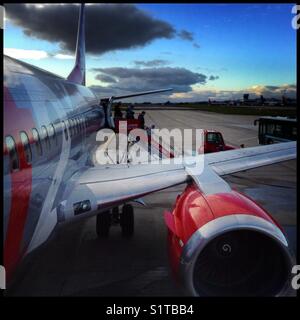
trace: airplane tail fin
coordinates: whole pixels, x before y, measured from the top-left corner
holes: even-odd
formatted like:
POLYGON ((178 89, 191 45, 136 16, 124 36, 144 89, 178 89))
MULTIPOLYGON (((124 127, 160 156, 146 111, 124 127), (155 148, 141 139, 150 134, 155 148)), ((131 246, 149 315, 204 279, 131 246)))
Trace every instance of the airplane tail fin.
POLYGON ((79 20, 78 29, 77 39, 76 50, 76 56, 75 65, 73 69, 67 78, 70 81, 74 82, 78 84, 85 85, 85 75, 86 71, 85 64, 85 4, 81 4, 79 20))

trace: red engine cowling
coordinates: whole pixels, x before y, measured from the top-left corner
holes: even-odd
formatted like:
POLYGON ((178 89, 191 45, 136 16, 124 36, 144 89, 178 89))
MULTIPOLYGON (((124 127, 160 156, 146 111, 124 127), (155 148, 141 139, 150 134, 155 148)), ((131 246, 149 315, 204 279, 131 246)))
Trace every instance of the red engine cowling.
POLYGON ((203 195, 193 183, 187 186, 186 190, 178 197, 173 212, 165 212, 165 220, 169 230, 168 236, 169 242, 169 252, 172 268, 177 279, 183 283, 189 295, 204 296, 273 296, 280 295, 287 289, 292 262, 287 241, 278 223, 262 208, 246 196, 234 191, 227 193, 208 195, 203 195))

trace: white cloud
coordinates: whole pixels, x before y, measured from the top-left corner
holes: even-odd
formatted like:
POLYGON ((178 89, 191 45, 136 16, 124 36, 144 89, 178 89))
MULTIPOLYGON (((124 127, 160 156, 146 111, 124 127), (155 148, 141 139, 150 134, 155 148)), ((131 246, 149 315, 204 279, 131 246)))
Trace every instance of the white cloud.
POLYGON ((71 55, 63 54, 58 54, 54 55, 54 58, 61 59, 75 59, 75 57, 71 55))
POLYGON ((39 60, 47 58, 64 59, 62 60, 69 59, 75 59, 74 55, 60 54, 61 53, 55 54, 50 54, 45 51, 41 50, 30 50, 24 49, 8 48, 4 48, 4 54, 17 59, 24 59, 39 60))
POLYGON ((172 93, 170 96, 170 100, 176 102, 186 101, 187 102, 200 101, 204 101, 209 99, 214 100, 221 100, 242 99, 244 93, 249 93, 251 98, 259 98, 262 94, 266 99, 275 98, 280 99, 284 95, 289 98, 296 98, 296 85, 292 84, 283 84, 278 86, 266 85, 256 85, 240 90, 205 89, 195 88, 191 91, 187 92, 172 93))
POLYGON ((24 49, 8 48, 4 48, 4 54, 17 59, 28 59, 37 60, 44 59, 49 57, 48 53, 46 51, 38 50, 28 50, 24 49))

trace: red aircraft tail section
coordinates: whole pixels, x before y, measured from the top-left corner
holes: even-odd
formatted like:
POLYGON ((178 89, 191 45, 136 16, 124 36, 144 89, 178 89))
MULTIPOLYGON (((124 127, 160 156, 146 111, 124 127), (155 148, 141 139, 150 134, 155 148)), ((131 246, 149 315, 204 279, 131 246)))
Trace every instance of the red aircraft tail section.
POLYGON ((77 39, 76 50, 76 58, 75 65, 73 69, 67 78, 69 80, 78 84, 85 85, 85 5, 81 4, 79 20, 77 39))

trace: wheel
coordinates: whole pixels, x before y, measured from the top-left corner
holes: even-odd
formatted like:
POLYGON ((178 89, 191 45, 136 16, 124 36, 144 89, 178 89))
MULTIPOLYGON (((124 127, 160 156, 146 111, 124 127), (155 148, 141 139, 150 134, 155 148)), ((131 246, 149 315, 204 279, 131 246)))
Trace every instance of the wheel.
POLYGON ((114 207, 112 210, 112 220, 113 224, 119 224, 120 222, 120 218, 119 209, 118 207, 114 207))
POLYGON ((122 230, 122 235, 125 237, 130 237, 133 235, 134 231, 134 210, 131 204, 125 204, 122 209, 121 219, 120 222, 122 230))
POLYGON ((98 214, 96 218, 96 231, 99 238, 105 238, 109 236, 109 231, 111 224, 111 215, 109 210, 107 211, 105 211, 98 214))

